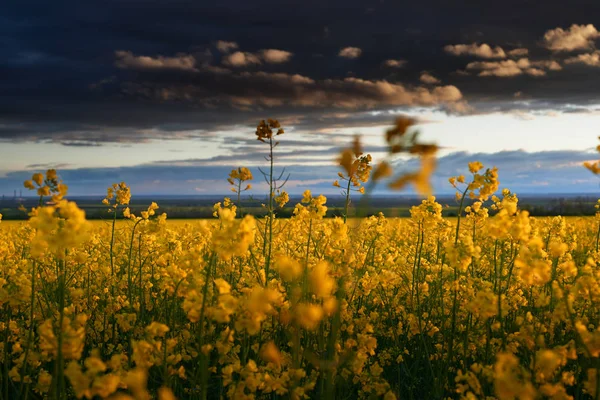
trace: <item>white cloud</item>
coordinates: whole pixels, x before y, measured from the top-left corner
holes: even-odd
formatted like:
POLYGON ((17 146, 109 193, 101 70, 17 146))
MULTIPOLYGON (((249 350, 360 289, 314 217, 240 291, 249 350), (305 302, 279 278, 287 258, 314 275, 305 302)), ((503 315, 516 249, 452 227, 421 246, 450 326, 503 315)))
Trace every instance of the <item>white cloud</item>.
POLYGON ((553 71, 557 71, 562 70, 562 66, 556 61, 552 60, 541 60, 539 61, 533 61, 532 60, 531 65, 553 71))
POLYGON ((338 54, 338 56, 351 59, 355 59, 361 56, 362 52, 363 51, 359 48, 355 47, 348 47, 341 49, 338 54))
POLYGON ((243 67, 245 66, 262 64, 262 62, 273 64, 288 62, 293 55, 293 53, 287 51, 276 49, 263 49, 256 53, 237 51, 231 54, 229 54, 223 57, 223 64, 235 67, 243 67))
POLYGON ((545 71, 538 68, 529 68, 524 71, 527 74, 531 76, 539 77, 540 76, 545 76, 546 74, 546 72, 545 71))
POLYGON ((583 64, 594 67, 600 67, 600 51, 596 51, 592 53, 581 54, 575 57, 572 57, 565 60, 565 63, 570 64, 583 64))
POLYGON ((387 67, 394 68, 400 68, 404 67, 407 63, 407 61, 405 60, 387 59, 389 60, 384 61, 383 65, 387 67))
POLYGON ((270 80, 289 83, 294 84, 311 85, 315 84, 315 80, 298 74, 277 73, 273 73, 261 71, 255 72, 244 72, 240 74, 240 76, 249 78, 256 77, 266 78, 264 79, 270 80))
MULTIPOLYGON (((259 107, 276 107, 286 105, 315 107, 319 106, 345 108, 372 108, 382 106, 403 106, 418 105, 423 106, 446 105, 462 100, 462 92, 453 85, 439 86, 440 81, 429 73, 423 72, 420 79, 428 86, 408 86, 383 80, 372 80, 350 77, 343 79, 331 79, 317 80, 297 74, 277 73, 262 71, 237 71, 205 63, 195 65, 196 60, 192 55, 179 54, 175 57, 153 56, 137 56, 127 51, 116 52, 118 67, 123 68, 153 69, 162 68, 185 70, 193 70, 201 79, 191 82, 173 74, 158 82, 128 82, 123 84, 122 89, 125 94, 140 94, 166 101, 186 101, 199 103, 211 107, 225 102, 240 108, 249 109, 259 107), (224 90, 215 90, 213 77, 219 76, 219 85, 224 90)), ((273 62, 282 62, 293 55, 282 50, 268 49, 255 53, 238 51, 223 56, 222 62, 228 66, 237 67, 262 64, 264 59, 273 62)), ((455 108, 466 109, 466 103, 455 108)))
POLYGON ((422 72, 420 76, 420 81, 427 84, 437 84, 441 82, 440 80, 429 73, 427 72, 422 72))
POLYGON ((289 61, 293 54, 287 51, 275 49, 266 49, 261 51, 261 56, 264 61, 268 63, 283 63, 289 61))
POLYGON ((443 48, 448 53, 456 56, 465 55, 470 55, 482 58, 493 59, 498 58, 496 59, 506 58, 506 53, 501 47, 497 46, 493 48, 487 44, 483 44, 479 45, 475 43, 471 44, 466 44, 448 45, 443 48))
POLYGON ((120 50, 115 52, 116 59, 115 64, 118 68, 127 69, 167 69, 190 70, 195 70, 195 60, 193 56, 185 54, 179 54, 174 57, 166 57, 159 55, 154 57, 146 56, 137 56, 132 53, 133 52, 120 50))
MULTIPOLYGON (((421 86, 411 87, 382 80, 369 80, 352 77, 341 79, 314 80, 308 77, 296 74, 276 73, 261 71, 246 71, 239 73, 221 74, 221 84, 229 89, 225 91, 211 91, 203 84, 183 84, 177 79, 170 83, 162 83, 154 85, 129 85, 128 94, 138 93, 163 100, 194 102, 208 106, 216 106, 223 103, 229 103, 236 107, 247 110, 263 107, 297 106, 302 107, 332 107, 345 109, 372 108, 383 106, 432 106, 441 105, 446 106, 462 100, 462 94, 458 88, 452 85, 427 87, 421 86)), ((464 109, 466 104, 456 107, 464 109)), ((206 73, 211 73, 207 70, 202 71, 206 73)))
POLYGON ((531 61, 526 58, 522 58, 516 61, 512 60, 478 62, 472 62, 467 65, 467 70, 475 71, 479 71, 478 76, 512 77, 525 74, 536 77, 544 76, 547 74, 546 70, 561 70, 562 68, 558 62, 551 60, 547 60, 531 61))
POLYGON ((219 40, 216 45, 217 49, 221 52, 224 53, 228 53, 233 50, 236 50, 238 47, 238 43, 234 42, 219 40))
POLYGON ((452 73, 459 76, 469 76, 471 75, 468 71, 464 70, 458 70, 452 73))
POLYGON ((526 48, 515 48, 517 49, 510 50, 508 53, 509 56, 520 57, 526 56, 529 54, 529 50, 526 48))
POLYGON ((237 51, 224 57, 223 62, 224 64, 235 67, 239 67, 251 65, 256 64, 261 64, 261 61, 259 57, 253 53, 237 51))
POLYGON ((422 87, 411 88, 381 80, 374 81, 357 78, 346 78, 342 80, 326 80, 318 84, 315 93, 315 100, 319 105, 319 97, 323 100, 324 104, 333 104, 334 106, 351 108, 362 107, 371 107, 384 104, 389 105, 433 105, 441 103, 458 101, 462 99, 462 94, 459 89, 454 86, 439 86, 429 89, 422 87))
POLYGON ((471 62, 466 66, 467 70, 479 70, 479 76, 486 76, 509 77, 515 76, 523 74, 523 68, 529 67, 529 61, 526 59, 522 59, 517 62, 513 60, 507 60, 495 62, 471 62))
POLYGON ((584 25, 579 25, 573 24, 567 31, 559 27, 548 31, 544 35, 544 41, 545 47, 553 51, 589 50, 594 48, 594 44, 593 40, 599 37, 600 34, 592 24, 584 25))
MULTIPOLYGON (((155 56, 135 55, 129 51, 124 51, 120 50, 115 52, 116 59, 115 64, 118 68, 127 69, 172 69, 192 71, 205 71, 213 73, 225 74, 232 72, 228 69, 210 64, 207 62, 199 64, 193 55, 180 53, 173 57, 168 57, 160 55, 155 56)), ((223 64, 233 67, 242 67, 252 65, 258 65, 264 62, 271 63, 282 63, 288 61, 294 54, 283 50, 271 49, 265 49, 257 53, 243 52, 239 51, 229 54, 223 56, 223 64)))

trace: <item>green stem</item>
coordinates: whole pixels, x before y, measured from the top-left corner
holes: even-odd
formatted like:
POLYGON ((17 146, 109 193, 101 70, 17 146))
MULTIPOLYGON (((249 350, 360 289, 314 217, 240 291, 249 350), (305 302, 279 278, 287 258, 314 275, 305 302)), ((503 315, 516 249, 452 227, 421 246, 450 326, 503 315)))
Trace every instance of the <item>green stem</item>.
MULTIPOLYGON (((9 365, 9 348, 10 328, 10 324, 12 316, 12 310, 7 303, 5 304, 4 311, 8 318, 5 323, 4 341, 3 358, 3 377, 2 375, 3 399, 9 400, 8 393, 10 380, 8 375, 9 371, 8 367, 9 365)), ((21 375, 22 379, 25 375, 21 375)), ((23 389, 23 381, 21 389, 23 389)))
POLYGON ((333 366, 336 352, 335 347, 341 324, 341 307, 342 301, 345 295, 345 289, 344 291, 345 281, 343 277, 339 281, 336 295, 337 305, 337 309, 334 315, 331 324, 331 330, 328 339, 326 351, 327 363, 327 368, 325 383, 325 399, 335 399, 335 379, 337 366, 333 366))
POLYGON ((114 268, 114 251, 115 229, 117 213, 117 207, 115 207, 114 212, 112 224, 111 235, 110 249, 109 253, 110 257, 111 273, 111 297, 110 301, 111 307, 110 313, 112 317, 112 336, 111 340, 114 342, 116 338, 116 323, 114 317, 114 309, 115 287, 115 282, 113 282, 115 273, 114 268))
MULTIPOLYGON (((28 372, 28 357, 32 342, 33 338, 34 328, 34 318, 35 296, 35 287, 37 271, 36 270, 36 263, 34 260, 32 263, 31 290, 30 301, 30 310, 29 321, 30 325, 29 327, 25 351, 23 364, 21 374, 22 377, 26 376, 28 372)), ((22 397, 25 384, 22 380, 20 391, 20 397, 22 397)))
POLYGON ((202 303, 200 315, 198 323, 199 327, 198 337, 199 343, 199 369, 201 377, 201 383, 200 381, 201 390, 200 397, 202 400, 206 400, 207 396, 208 372, 208 361, 207 356, 203 353, 202 348, 204 344, 204 320, 211 275, 213 263, 215 262, 217 254, 213 253, 210 260, 205 269, 205 282, 204 282, 202 303))
POLYGON ((346 194, 344 212, 343 219, 344 223, 346 223, 348 214, 348 210, 350 201, 350 190, 351 180, 349 176, 348 181, 348 182, 346 190, 346 194))
POLYGON ((242 213, 241 200, 241 188, 242 180, 240 179, 238 179, 237 201, 237 204, 236 202, 239 217, 241 218, 243 217, 242 213))
MULTIPOLYGON (((456 330, 456 320, 458 297, 458 287, 459 272, 457 266, 455 262, 454 269, 453 296, 452 301, 451 324, 451 330, 449 340, 448 352, 447 367, 450 373, 450 366, 452 362, 454 354, 454 338, 456 330)), ((464 200, 468 189, 468 185, 462 194, 458 212, 457 217, 457 224, 455 233, 455 237, 454 246, 456 247, 458 243, 462 209, 463 209, 464 200)))
MULTIPOLYGON (((37 265, 35 261, 32 262, 31 285, 30 305, 29 322, 29 326, 27 340, 25 348, 23 366, 22 365, 21 376, 23 377, 27 375, 28 371, 28 365, 27 361, 33 338, 34 328, 34 318, 35 302, 36 278, 37 272, 36 267, 37 265)), ((19 397, 23 397, 23 391, 25 387, 25 384, 22 380, 21 385, 19 392, 20 393, 19 397)), ((43 203, 43 196, 39 196, 38 207, 41 207, 43 203)), ((8 336, 6 340, 8 341, 8 336)))
POLYGON ((111 278, 114 277, 114 253, 113 248, 114 250, 115 229, 117 214, 117 209, 115 206, 112 224, 111 235, 110 248, 109 252, 110 256, 111 274, 111 278))
POLYGON ((57 357, 55 361, 55 369, 53 378, 54 382, 54 399, 58 400, 63 398, 65 392, 64 383, 64 365, 63 342, 64 339, 63 334, 64 312, 65 304, 65 267, 62 259, 59 263, 58 292, 59 307, 58 336, 57 340, 58 344, 57 349, 57 357))
MULTIPOLYGON (((596 233, 596 253, 598 253, 598 245, 600 242, 600 222, 598 222, 598 231, 596 233)), ((599 383, 600 381, 600 380, 598 381, 599 383)))
POLYGON ((265 228, 265 248, 263 251, 268 248, 265 254, 265 287, 269 280, 269 276, 271 259, 273 235, 273 228, 274 206, 273 202, 274 200, 274 162, 273 151, 274 147, 273 138, 269 137, 270 152, 269 157, 270 162, 269 185, 269 193, 268 216, 268 240, 267 237, 267 228, 265 228))
POLYGON ((128 262, 127 270, 128 284, 128 296, 130 308, 133 308, 133 292, 132 271, 131 264, 133 248, 133 244, 135 232, 137 225, 143 220, 139 219, 134 225, 132 230, 129 249, 128 262))

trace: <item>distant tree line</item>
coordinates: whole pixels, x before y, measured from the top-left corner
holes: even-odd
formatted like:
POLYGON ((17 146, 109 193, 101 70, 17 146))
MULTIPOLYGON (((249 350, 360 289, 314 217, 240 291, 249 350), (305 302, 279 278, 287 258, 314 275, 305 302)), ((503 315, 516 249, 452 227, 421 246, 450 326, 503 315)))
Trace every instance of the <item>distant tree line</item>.
POLYGON ((545 203, 520 204, 520 209, 529 211, 531 216, 555 216, 559 215, 564 216, 589 216, 594 215, 596 211, 595 206, 596 202, 588 197, 567 198, 561 197, 559 198, 554 198, 545 203))
MULTIPOLYGON (((552 198, 525 198, 520 200, 519 205, 520 209, 529 211, 531 216, 593 216, 597 210, 593 207, 597 202, 591 197, 580 196, 569 198, 564 197, 552 198)), ((160 207, 158 213, 166 212, 169 219, 208 219, 213 218, 213 205, 201 200, 196 206, 193 201, 180 202, 171 203, 167 201, 159 203, 160 207)), ((410 202, 400 198, 396 203, 393 199, 375 199, 367 210, 363 210, 361 216, 374 215, 382 211, 387 217, 410 217, 410 207, 419 203, 416 199, 410 202)), ((0 212, 5 220, 28 220, 28 212, 19 208, 19 204, 5 201, 0 207, 0 212)), ((79 205, 85 210, 87 218, 91 220, 106 219, 110 218, 105 206, 95 203, 79 205)), ((266 212, 258 203, 243 203, 242 208, 243 215, 249 214, 262 218, 266 212)), ((343 206, 339 202, 333 201, 328 206, 327 217, 343 216, 343 206)), ((288 218, 293 216, 294 207, 287 207, 277 210, 276 214, 278 218, 288 218)), ((457 208, 452 205, 443 210, 444 216, 452 217, 456 216, 457 208)), ((147 208, 147 204, 140 204, 130 206, 132 212, 137 215, 147 208)), ((353 206, 349 211, 349 216, 356 216, 356 210, 353 206)), ((25 203, 25 208, 29 209, 36 205, 25 203)))

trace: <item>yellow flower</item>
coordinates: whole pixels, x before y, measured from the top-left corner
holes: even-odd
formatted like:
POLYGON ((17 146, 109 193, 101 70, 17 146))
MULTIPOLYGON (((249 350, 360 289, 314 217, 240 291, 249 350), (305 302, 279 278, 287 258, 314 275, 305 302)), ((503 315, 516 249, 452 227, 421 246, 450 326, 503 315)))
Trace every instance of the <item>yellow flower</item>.
POLYGON ((384 400, 396 400, 397 398, 393 392, 389 391, 384 395, 384 400))
POLYGON ((289 197, 288 193, 284 191, 280 192, 275 198, 276 203, 277 203, 280 208, 284 207, 289 201, 290 200, 289 197))
POLYGON ((310 272, 309 276, 311 284, 311 288, 314 294, 318 297, 322 298, 326 298, 330 296, 335 286, 335 282, 329 273, 329 264, 325 261, 321 261, 316 265, 314 266, 310 272))
POLYGON ((50 187, 46 186, 43 186, 39 188, 38 187, 37 192, 38 196, 49 196, 50 194, 50 187))
POLYGON ((520 367, 518 359, 512 354, 508 353, 499 353, 494 368, 495 393, 500 400, 507 400, 517 398, 531 400, 537 398, 536 390, 532 384, 527 380, 523 379, 523 369, 520 367))
POLYGON ((279 350, 272 340, 264 345, 261 351, 261 357, 264 361, 273 363, 278 366, 282 364, 283 360, 283 357, 279 350))
POLYGON ((309 303, 301 303, 297 305, 296 314, 297 319, 299 324, 303 327, 308 330, 313 330, 317 328, 324 315, 323 311, 321 307, 315 304, 309 303))
POLYGON ((393 172, 391 167, 388 163, 384 161, 379 164, 375 170, 373 174, 373 180, 376 181, 383 179, 392 175, 393 172))
POLYGON ((429 196, 432 192, 432 188, 429 181, 431 175, 435 169, 436 165, 435 157, 429 155, 421 157, 421 168, 419 171, 405 174, 396 179, 389 184, 389 188, 395 190, 399 190, 405 187, 407 183, 412 183, 418 193, 425 196, 429 196))
POLYGON ((310 203, 311 199, 312 199, 312 195, 310 190, 306 190, 303 192, 303 196, 301 202, 307 204, 305 203, 310 203))
POLYGON ((338 159, 339 165, 345 170, 345 174, 341 173, 338 174, 342 179, 350 181, 356 188, 369 180, 370 175, 372 168, 370 164, 372 160, 371 155, 369 154, 363 156, 359 138, 357 135, 354 140, 352 148, 343 149, 338 159))
POLYGON ((470 162, 468 165, 469 171, 472 173, 476 173, 480 171, 483 167, 483 165, 481 162, 475 161, 474 162, 470 162))
POLYGON ((228 282, 221 278, 219 278, 214 281, 214 283, 217 288, 219 294, 225 294, 230 293, 231 286, 228 282))
POLYGON ((242 183, 253 179, 252 173, 248 168, 244 167, 240 167, 231 171, 227 180, 232 186, 231 191, 235 193, 240 193, 244 191, 250 190, 252 186, 248 183, 244 189, 241 188, 242 183))
POLYGON ((600 174, 600 161, 595 161, 597 162, 585 162, 583 163, 584 167, 591 171, 594 174, 600 174))
POLYGON ((46 172, 46 179, 50 181, 54 181, 58 179, 57 176, 57 171, 54 169, 48 169, 46 172))
POLYGON ((300 277, 302 273, 303 269, 299 262, 287 256, 280 256, 275 259, 275 267, 284 281, 290 282, 300 277))
POLYGON ((118 183, 120 184, 114 183, 111 186, 107 188, 107 195, 102 202, 105 205, 110 205, 112 199, 115 199, 115 203, 111 206, 115 208, 120 205, 129 205, 131 198, 131 193, 130 189, 125 182, 118 183))
POLYGON ((176 400, 176 398, 174 394, 170 388, 166 387, 161 387, 158 391, 158 400, 176 400))
POLYGON ((44 179, 44 175, 40 173, 36 173, 32 175, 32 181, 36 183, 37 183, 38 186, 42 186, 44 179))
POLYGON ((164 337, 165 334, 170 330, 169 327, 161 323, 156 322, 152 322, 149 326, 146 327, 146 331, 150 337, 164 337))
POLYGON ((266 139, 272 139, 273 135, 273 130, 277 128, 276 135, 280 135, 284 133, 284 131, 281 127, 278 121, 273 119, 269 119, 266 121, 262 120, 257 127, 256 132, 257 139, 262 142, 266 142, 266 139))
POLYGON ((592 397, 596 397, 597 387, 597 376, 598 376, 596 368, 591 368, 587 369, 587 378, 584 382, 584 387, 586 392, 592 397))
POLYGON ((36 386, 36 390, 40 393, 48 393, 51 387, 52 379, 52 375, 45 370, 41 370, 41 371, 38 377, 38 381, 36 386))

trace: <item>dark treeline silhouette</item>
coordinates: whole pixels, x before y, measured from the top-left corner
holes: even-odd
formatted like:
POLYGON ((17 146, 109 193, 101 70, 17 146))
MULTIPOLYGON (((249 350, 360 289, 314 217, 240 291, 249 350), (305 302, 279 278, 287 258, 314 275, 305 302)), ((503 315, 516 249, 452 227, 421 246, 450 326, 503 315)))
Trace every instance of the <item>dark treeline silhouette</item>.
POLYGON ((586 196, 578 196, 574 198, 564 198, 566 197, 553 198, 546 202, 536 203, 532 202, 532 203, 523 202, 520 206, 521 209, 529 211, 531 216, 554 216, 558 215, 567 216, 589 216, 594 215, 597 210, 595 208, 596 201, 594 198, 586 196))
MULTIPOLYGON (((131 211, 137 215, 148 207, 152 201, 156 201, 160 206, 158 213, 166 212, 169 219, 180 219, 213 218, 213 204, 222 201, 224 196, 190 196, 174 197, 161 196, 149 197, 134 197, 130 206, 131 211)), ((530 212, 531 216, 592 216, 597 211, 594 206, 598 198, 588 195, 564 195, 559 196, 545 195, 546 196, 526 195, 519 197, 519 208, 530 212)), ((405 196, 396 197, 390 196, 375 196, 370 199, 368 208, 361 215, 372 215, 382 211, 387 217, 410 217, 410 207, 419 204, 421 200, 417 197, 405 196)), ((5 220, 28 220, 28 213, 21 208, 29 209, 37 205, 38 198, 29 197, 25 198, 15 198, 11 197, 0 200, 0 212, 5 220)), ((101 204, 101 199, 94 197, 71 197, 86 213, 87 218, 91 220, 102 219, 112 219, 105 206, 101 204)), ((251 214, 258 217, 263 216, 266 212, 262 205, 265 199, 247 198, 242 201, 242 214, 251 214)), ((328 208, 327 217, 343 216, 344 196, 330 195, 327 204, 328 208)), ((443 215, 450 217, 456 216, 457 208, 454 197, 445 195, 437 196, 437 201, 444 205, 443 215)), ((288 218, 293 215, 294 205, 302 199, 298 196, 292 196, 287 206, 282 209, 278 209, 276 213, 279 218, 288 218)), ((350 206, 349 216, 356 216, 357 201, 350 206)), ((119 212, 119 219, 123 212, 119 212)), ((490 215, 494 214, 490 209, 490 215)))

